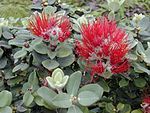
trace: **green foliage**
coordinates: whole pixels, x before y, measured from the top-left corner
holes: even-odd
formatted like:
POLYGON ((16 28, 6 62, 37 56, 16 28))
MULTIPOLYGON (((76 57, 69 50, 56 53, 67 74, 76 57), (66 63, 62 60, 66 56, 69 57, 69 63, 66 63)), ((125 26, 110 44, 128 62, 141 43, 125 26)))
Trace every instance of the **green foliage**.
POLYGON ((28 7, 29 9, 29 4, 31 4, 31 1, 29 0, 19 1, 21 0, 2 0, 0 3, 0 8, 1 6, 0 11, 1 18, 2 17, 6 18, 13 17, 17 18, 24 17, 28 16, 29 13, 27 12, 29 12, 28 7))
POLYGON ((0 99, 1 97, 0 106, 0 112, 3 113, 12 113, 12 109, 8 106, 11 104, 12 98, 12 93, 6 90, 4 90, 0 92, 0 99))
MULTIPOLYGON (((0 113, 12 113, 12 110, 18 113, 20 112, 35 113, 33 112, 42 113, 40 112, 49 113, 56 111, 60 113, 134 113, 140 113, 142 112, 140 104, 142 103, 142 99, 146 89, 149 89, 150 85, 150 60, 150 32, 149 28, 150 24, 150 19, 146 11, 148 7, 149 0, 120 0, 96 1, 90 6, 91 1, 81 2, 77 3, 77 5, 59 4, 58 1, 52 0, 48 0, 48 6, 43 8, 41 1, 38 2, 31 6, 32 10, 45 11, 45 13, 55 13, 59 15, 66 15, 70 18, 72 25, 72 36, 65 42, 59 43, 55 46, 51 46, 47 41, 42 40, 42 38, 35 36, 26 28, 28 23, 28 18, 21 18, 29 15, 29 6, 32 2, 29 0, 22 1, 20 0, 0 0, 0 16, 8 19, 0 18, 0 92, 0 113), (76 54, 75 41, 77 39, 81 39, 80 29, 82 24, 91 23, 97 17, 107 14, 109 19, 115 19, 119 26, 124 29, 128 34, 130 51, 126 56, 130 62, 131 66, 127 73, 112 75, 112 73, 106 73, 101 77, 96 78, 96 83, 91 83, 90 78, 90 73, 86 70, 85 63, 81 61, 76 54), (142 14, 133 15, 130 10, 136 10, 135 3, 143 7, 145 12, 142 14), (130 19, 126 13, 130 12, 130 19), (104 79, 103 76, 104 76, 110 79, 104 79), (12 16, 16 18, 8 18, 12 16)), ((79 1, 70 1, 74 3, 79 1)), ((55 45, 52 41, 52 45, 55 45)))

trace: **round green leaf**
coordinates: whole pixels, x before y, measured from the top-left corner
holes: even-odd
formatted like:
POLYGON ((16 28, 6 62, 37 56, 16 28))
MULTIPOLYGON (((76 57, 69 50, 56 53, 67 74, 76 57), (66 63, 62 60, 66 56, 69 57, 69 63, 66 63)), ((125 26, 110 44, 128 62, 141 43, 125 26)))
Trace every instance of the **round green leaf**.
POLYGON ((12 110, 9 106, 5 106, 7 107, 0 108, 0 113, 12 113, 12 110))
POLYGON ((18 51, 14 54, 14 58, 16 59, 24 57, 27 53, 27 51, 23 49, 22 49, 18 51))
POLYGON ((106 111, 108 111, 110 113, 115 113, 114 109, 115 111, 115 106, 111 103, 107 103, 105 106, 106 111))
POLYGON ((38 45, 33 46, 33 49, 38 53, 43 54, 47 54, 48 48, 47 50, 46 44, 45 46, 42 42, 41 44, 36 44, 38 45))
POLYGON ((129 83, 129 81, 124 79, 121 79, 119 82, 119 86, 122 87, 127 86, 129 83))
POLYGON ((122 110, 124 108, 124 104, 120 103, 117 105, 117 108, 118 110, 122 110))
POLYGON ((131 111, 131 106, 128 104, 124 104, 124 106, 123 110, 119 111, 122 113, 130 113, 131 111))
POLYGON ((24 94, 23 98, 23 102, 25 106, 28 106, 32 103, 34 98, 30 91, 28 91, 24 94))
POLYGON ((62 108, 68 108, 72 106, 72 103, 70 99, 72 97, 68 94, 64 93, 59 93, 61 94, 57 94, 52 101, 54 105, 59 107, 62 108))
POLYGON ((135 87, 136 86, 140 88, 143 88, 146 84, 146 80, 143 78, 138 78, 134 80, 135 87))
POLYGON ((44 61, 43 60, 42 64, 46 69, 51 70, 56 68, 60 65, 59 64, 57 61, 53 60, 50 60, 48 59, 44 61))
POLYGON ((75 60, 75 56, 73 54, 71 55, 67 56, 69 57, 59 58, 57 60, 59 63, 61 67, 66 67, 72 64, 75 60))
POLYGON ((74 105, 68 109, 67 113, 83 113, 79 107, 74 105))
POLYGON ((0 107, 10 106, 9 105, 11 104, 12 98, 12 93, 6 90, 4 90, 0 92, 0 107))
POLYGON ((81 105, 85 106, 89 106, 93 104, 97 101, 99 100, 99 96, 93 92, 89 91, 83 91, 79 93, 78 97, 78 101, 81 105))
POLYGON ((63 46, 65 45, 61 46, 57 49, 57 57, 66 57, 72 54, 72 49, 68 46, 63 46))
POLYGON ((100 85, 96 84, 89 84, 87 85, 86 85, 79 89, 79 92, 88 91, 95 93, 99 98, 100 99, 101 98, 103 93, 103 89, 100 85))

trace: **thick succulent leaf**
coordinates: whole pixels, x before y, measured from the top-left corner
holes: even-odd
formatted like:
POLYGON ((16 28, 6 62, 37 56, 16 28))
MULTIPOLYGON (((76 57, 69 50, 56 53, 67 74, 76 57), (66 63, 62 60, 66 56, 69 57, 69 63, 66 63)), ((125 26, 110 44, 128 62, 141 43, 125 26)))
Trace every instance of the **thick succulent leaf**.
POLYGON ((68 109, 67 113, 83 113, 79 107, 75 105, 74 105, 68 109))
POLYGON ((68 94, 69 94, 73 96, 76 96, 78 92, 79 87, 81 82, 82 73, 79 71, 78 71, 74 73, 70 76, 69 81, 67 85, 67 89, 66 87, 68 94))
POLYGON ((27 52, 26 50, 22 49, 18 51, 14 54, 14 58, 16 59, 21 58, 25 56, 26 56, 27 52))
POLYGON ((47 59, 46 61, 45 59, 42 63, 42 64, 46 69, 51 70, 56 68, 60 65, 59 64, 57 61, 53 60, 52 60, 47 59))
POLYGON ((61 94, 57 94, 52 101, 54 105, 59 107, 62 108, 68 108, 72 106, 72 103, 70 98, 72 97, 68 94, 64 93, 59 93, 61 94))
POLYGON ((75 56, 73 55, 74 54, 70 55, 66 57, 62 58, 58 58, 57 60, 59 63, 61 67, 66 67, 71 65, 75 60, 75 56))
POLYGON ((0 113, 12 113, 12 111, 11 107, 7 106, 6 107, 0 108, 0 113))
POLYGON ((0 92, 0 107, 10 106, 9 105, 11 104, 12 98, 12 93, 6 90, 4 90, 0 92))
POLYGON ((93 104, 99 100, 99 96, 94 92, 88 91, 83 91, 79 93, 78 98, 78 102, 83 106, 89 106, 93 104))
POLYGON ((95 93, 99 98, 100 99, 102 97, 103 93, 103 89, 100 85, 96 84, 90 84, 86 85, 79 89, 79 93, 85 91, 89 91, 95 93))
POLYGON ((28 106, 32 103, 34 98, 30 91, 28 91, 24 94, 23 98, 23 102, 25 106, 28 106))

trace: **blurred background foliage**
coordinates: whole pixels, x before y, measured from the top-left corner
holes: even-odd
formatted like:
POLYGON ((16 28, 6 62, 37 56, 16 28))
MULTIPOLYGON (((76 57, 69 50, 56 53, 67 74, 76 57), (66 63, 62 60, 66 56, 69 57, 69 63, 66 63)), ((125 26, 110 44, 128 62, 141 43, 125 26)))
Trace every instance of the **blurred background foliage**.
MULTIPOLYGON (((32 3, 32 0, 5 0, 1 0, 0 3, 0 17, 3 18, 13 17, 16 18, 21 18, 29 16, 31 7, 30 7, 32 3)), ((107 1, 105 0, 58 0, 59 3, 66 3, 72 5, 77 8, 90 9, 90 10, 94 16, 98 16, 102 14, 106 11, 107 7, 107 1)), ((130 17, 136 13, 150 14, 150 1, 148 0, 125 0, 125 6, 124 4, 122 8, 121 6, 121 11, 125 12, 126 16, 129 17, 130 17), (125 7, 126 9, 126 10, 124 9, 125 7)), ((40 0, 44 2, 47 0, 40 0)), ((39 1, 37 0, 33 0, 34 1, 39 1)))
POLYGON ((10 17, 19 18, 25 17, 29 15, 30 10, 29 6, 31 5, 32 1, 30 0, 0 0, 0 17, 6 18, 10 17))

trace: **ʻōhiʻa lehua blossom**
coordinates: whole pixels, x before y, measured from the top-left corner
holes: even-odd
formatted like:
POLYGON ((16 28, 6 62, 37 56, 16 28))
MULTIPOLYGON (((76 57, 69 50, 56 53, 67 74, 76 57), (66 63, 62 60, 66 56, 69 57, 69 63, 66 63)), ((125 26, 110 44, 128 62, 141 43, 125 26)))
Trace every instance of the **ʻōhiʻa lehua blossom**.
POLYGON ((129 68, 129 63, 125 56, 128 52, 129 51, 127 42, 128 38, 127 34, 122 29, 118 28, 115 21, 110 21, 106 18, 100 18, 102 19, 98 19, 92 23, 84 24, 82 25, 81 30, 81 34, 82 38, 80 42, 78 39, 77 44, 77 53, 81 58, 83 60, 86 62, 86 67, 91 73, 92 78, 95 74, 100 75, 102 75, 107 72, 108 73, 109 72, 113 74, 116 74, 126 72, 129 68))
POLYGON ((144 98, 142 104, 142 108, 143 106, 144 113, 150 113, 150 97, 148 96, 144 98))
POLYGON ((41 37, 45 40, 54 41, 64 42, 68 37, 69 39, 69 37, 71 33, 71 25, 69 19, 65 16, 50 15, 45 13, 35 13, 31 18, 29 21, 29 23, 28 27, 31 32, 35 35, 41 37))

